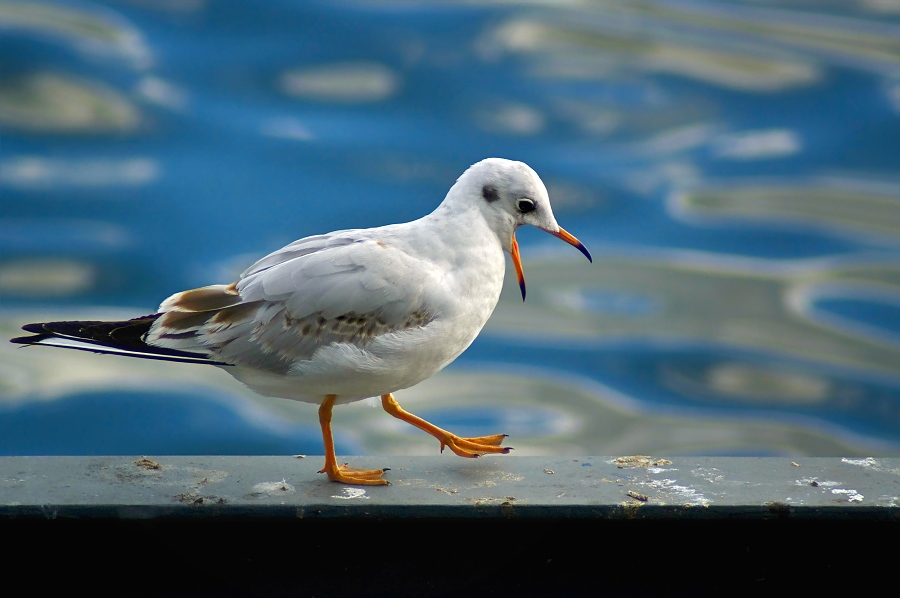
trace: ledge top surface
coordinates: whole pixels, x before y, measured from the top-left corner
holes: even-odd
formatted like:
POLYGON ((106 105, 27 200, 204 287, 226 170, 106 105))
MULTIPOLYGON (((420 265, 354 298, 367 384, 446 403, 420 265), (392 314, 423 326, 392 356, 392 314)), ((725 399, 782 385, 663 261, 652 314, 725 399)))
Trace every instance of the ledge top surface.
POLYGON ((398 517, 581 517, 619 519, 831 517, 841 519, 867 518, 900 520, 900 458, 675 457, 533 457, 491 456, 465 461, 448 454, 437 457, 347 457, 355 467, 374 468, 390 465, 390 487, 357 487, 331 483, 317 473, 322 457, 145 456, 49 457, 0 457, 0 517, 74 518, 107 517, 134 519, 166 517, 209 517, 220 516, 315 518, 338 517, 369 518, 398 517))

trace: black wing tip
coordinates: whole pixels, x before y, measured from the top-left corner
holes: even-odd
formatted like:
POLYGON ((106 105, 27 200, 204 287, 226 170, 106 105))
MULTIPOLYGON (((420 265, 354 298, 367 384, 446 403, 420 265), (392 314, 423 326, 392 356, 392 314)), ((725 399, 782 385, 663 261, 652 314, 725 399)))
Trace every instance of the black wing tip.
POLYGON ((16 344, 29 345, 34 344, 51 336, 47 334, 37 334, 37 335, 17 337, 10 339, 9 342, 16 344))
POLYGON ((44 327, 44 323, 31 323, 22 326, 22 330, 29 332, 38 334, 47 332, 44 327))
POLYGON ((54 335, 45 327, 45 323, 32 323, 21 326, 22 330, 34 334, 31 336, 23 336, 12 338, 9 342, 16 344, 29 345, 34 344, 52 337, 54 335))
POLYGON ((203 354, 146 345, 142 339, 143 332, 162 314, 156 313, 121 321, 59 321, 27 324, 22 326, 22 330, 33 334, 29 336, 12 337, 9 342, 24 346, 45 344, 42 342, 59 338, 85 343, 85 346, 65 346, 48 344, 44 346, 53 346, 90 352, 97 354, 109 354, 156 360, 190 363, 200 363, 219 366, 232 366, 233 364, 216 361, 203 354), (120 339, 114 334, 119 331, 127 331, 126 338, 120 339))
POLYGON ((153 360, 211 365, 229 367, 235 364, 216 361, 205 355, 168 349, 156 348, 154 352, 140 353, 135 352, 130 354, 124 351, 117 351, 109 345, 97 344, 93 345, 84 340, 86 346, 65 346, 48 344, 44 345, 42 341, 62 338, 50 333, 43 333, 30 336, 12 338, 9 342, 25 346, 52 346, 104 355, 113 355, 153 360))

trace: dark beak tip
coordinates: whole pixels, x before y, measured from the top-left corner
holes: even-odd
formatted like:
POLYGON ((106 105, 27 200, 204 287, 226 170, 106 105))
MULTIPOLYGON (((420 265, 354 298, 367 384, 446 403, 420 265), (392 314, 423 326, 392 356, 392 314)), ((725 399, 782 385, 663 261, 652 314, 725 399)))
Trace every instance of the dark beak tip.
POLYGON ((591 254, 587 248, 582 244, 578 248, 582 253, 589 261, 591 263, 593 263, 592 255, 591 254))

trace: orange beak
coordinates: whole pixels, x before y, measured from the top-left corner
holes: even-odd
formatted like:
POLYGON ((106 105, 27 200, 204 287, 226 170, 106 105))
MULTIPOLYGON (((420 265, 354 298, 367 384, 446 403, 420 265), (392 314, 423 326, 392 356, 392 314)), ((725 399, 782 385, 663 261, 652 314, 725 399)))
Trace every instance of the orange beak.
MULTIPOLYGON (((523 268, 521 262, 518 244, 513 232, 511 251, 512 260, 515 268, 523 300, 524 302, 526 295, 526 288, 523 268)), ((570 244, 578 249, 592 262, 592 256, 585 246, 575 237, 560 227, 558 232, 546 231, 554 236, 570 244)))

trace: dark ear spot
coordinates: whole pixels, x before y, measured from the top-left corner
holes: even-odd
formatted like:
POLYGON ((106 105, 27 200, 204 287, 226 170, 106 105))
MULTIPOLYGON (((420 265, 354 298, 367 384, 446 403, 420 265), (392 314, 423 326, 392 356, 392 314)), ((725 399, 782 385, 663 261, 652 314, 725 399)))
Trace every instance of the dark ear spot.
POLYGON ((482 195, 485 200, 490 203, 499 200, 499 193, 496 187, 489 185, 484 185, 482 189, 482 195))

